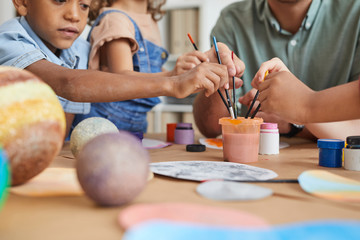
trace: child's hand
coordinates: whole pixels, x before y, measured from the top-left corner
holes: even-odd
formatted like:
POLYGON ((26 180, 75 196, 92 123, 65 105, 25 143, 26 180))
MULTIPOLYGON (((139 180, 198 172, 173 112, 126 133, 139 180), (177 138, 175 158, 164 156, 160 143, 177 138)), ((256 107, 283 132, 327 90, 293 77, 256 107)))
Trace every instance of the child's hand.
POLYGON ((271 73, 283 71, 290 72, 289 70, 283 62, 278 58, 274 58, 272 59, 261 64, 261 65, 258 71, 255 75, 253 79, 251 84, 253 88, 259 89, 259 86, 263 81, 264 80, 266 71, 268 71, 268 73, 271 73))
POLYGON ((190 70, 198 65, 203 62, 209 62, 209 60, 206 54, 199 51, 194 51, 192 52, 191 52, 184 54, 177 59, 176 64, 174 70, 174 75, 178 75, 190 70))
MULTIPOLYGON (((252 89, 248 92, 242 96, 240 97, 238 101, 240 102, 240 104, 247 106, 249 108, 255 96, 257 90, 253 88, 254 89, 252 89)), ((253 105, 253 110, 255 110, 257 106, 257 103, 254 107, 253 105)))
POLYGON ((258 99, 261 103, 261 110, 268 113, 273 113, 286 120, 293 123, 301 123, 306 122, 309 112, 314 91, 312 90, 298 79, 290 72, 285 71, 269 74, 264 82, 259 85, 259 89, 260 93, 258 99))
MULTIPOLYGON (((241 77, 243 74, 245 69, 245 65, 236 55, 232 55, 232 51, 223 43, 219 42, 217 43, 220 57, 222 64, 226 66, 228 70, 228 73, 230 77, 236 76, 237 77, 241 77)), ((218 63, 217 55, 215 49, 214 45, 211 49, 204 53, 208 56, 210 62, 218 63)))
POLYGON ((174 97, 181 98, 187 97, 189 95, 200 91, 204 89, 205 91, 205 96, 209 96, 215 92, 221 87, 228 84, 228 72, 226 66, 218 64, 205 62, 200 64, 196 67, 188 71, 183 74, 177 76, 172 89, 174 97))

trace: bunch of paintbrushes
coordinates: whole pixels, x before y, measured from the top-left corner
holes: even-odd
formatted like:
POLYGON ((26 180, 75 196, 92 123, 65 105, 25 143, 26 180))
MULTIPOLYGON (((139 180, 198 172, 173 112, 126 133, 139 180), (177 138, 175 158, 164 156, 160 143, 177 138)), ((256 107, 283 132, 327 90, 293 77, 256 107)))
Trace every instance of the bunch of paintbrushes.
MULTIPOLYGON (((235 92, 235 77, 233 77, 233 100, 234 108, 233 108, 229 94, 228 89, 225 89, 226 99, 226 101, 224 97, 219 89, 217 91, 221 98, 224 104, 228 110, 233 120, 237 118, 236 110, 234 113, 234 109, 236 109, 236 104, 235 99, 236 101, 235 92)), ((221 64, 221 61, 217 44, 216 39, 217 38, 213 37, 214 47, 215 45, 215 50, 217 55, 218 63, 221 64)), ((188 32, 188 36, 195 50, 199 50, 198 49, 190 34, 188 32)))
MULTIPOLYGON (((259 94, 259 90, 258 89, 251 104, 249 108, 247 114, 246 112, 245 118, 248 118, 254 105, 259 94)), ((261 106, 260 102, 257 107, 254 111, 252 115, 251 114, 251 119, 253 119, 259 110, 261 106)), ((268 71, 266 71, 264 77, 263 82, 268 74, 268 71)))

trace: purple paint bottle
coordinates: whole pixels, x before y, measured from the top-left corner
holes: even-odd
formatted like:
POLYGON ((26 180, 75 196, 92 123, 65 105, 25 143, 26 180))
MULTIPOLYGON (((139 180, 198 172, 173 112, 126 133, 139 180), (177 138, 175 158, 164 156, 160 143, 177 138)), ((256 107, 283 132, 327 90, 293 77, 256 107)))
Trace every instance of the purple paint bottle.
POLYGON ((177 123, 174 135, 174 142, 177 144, 193 144, 194 142, 194 131, 191 123, 177 123))

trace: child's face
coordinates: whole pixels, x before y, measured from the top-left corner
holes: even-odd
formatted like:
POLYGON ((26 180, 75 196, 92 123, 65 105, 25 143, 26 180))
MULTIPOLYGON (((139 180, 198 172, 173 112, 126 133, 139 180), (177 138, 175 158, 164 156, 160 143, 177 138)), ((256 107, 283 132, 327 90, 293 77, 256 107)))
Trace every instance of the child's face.
POLYGON ((88 16, 89 6, 92 0, 23 0, 26 4, 26 14, 23 14, 32 28, 50 50, 54 52, 58 49, 65 49, 69 48, 85 28, 88 16))

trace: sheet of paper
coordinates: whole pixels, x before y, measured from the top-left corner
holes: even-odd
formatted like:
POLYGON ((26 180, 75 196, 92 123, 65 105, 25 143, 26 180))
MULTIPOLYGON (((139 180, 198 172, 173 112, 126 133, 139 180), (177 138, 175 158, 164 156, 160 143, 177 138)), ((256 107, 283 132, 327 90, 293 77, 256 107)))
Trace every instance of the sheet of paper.
POLYGON ((274 171, 249 165, 237 163, 229 162, 205 161, 175 161, 173 162, 169 162, 151 163, 150 166, 151 171, 157 174, 175 178, 197 181, 214 180, 268 180, 274 178, 278 176, 274 171))
POLYGON ((214 200, 223 201, 242 201, 257 200, 265 198, 272 195, 273 191, 269 188, 258 186, 254 184, 242 183, 232 182, 226 181, 212 180, 214 181, 209 181, 199 184, 196 190, 200 195, 206 198, 214 200))

